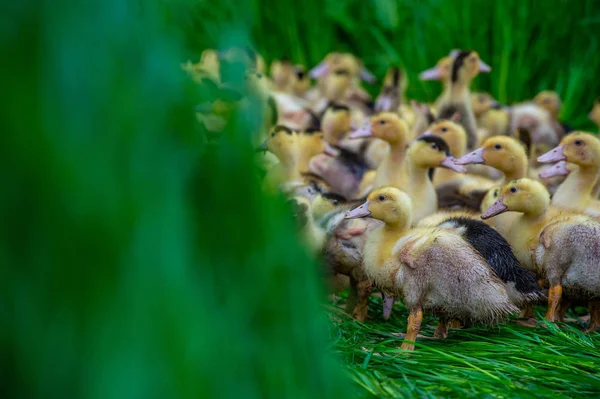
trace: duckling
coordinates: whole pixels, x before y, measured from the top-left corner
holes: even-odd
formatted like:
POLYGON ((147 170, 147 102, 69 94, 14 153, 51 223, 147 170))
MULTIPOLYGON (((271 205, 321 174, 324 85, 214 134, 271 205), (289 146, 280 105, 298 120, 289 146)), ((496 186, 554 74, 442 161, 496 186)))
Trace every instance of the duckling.
POLYGON ((592 108, 592 109, 588 115, 589 119, 596 124, 599 130, 600 130, 600 98, 596 99, 592 108))
POLYGON ((292 88, 292 93, 296 96, 304 99, 308 90, 310 86, 310 80, 303 65, 295 65, 293 69, 294 76, 292 88))
MULTIPOLYGON (((528 178, 523 178, 509 183, 504 186, 497 201, 481 215, 483 219, 489 218, 505 212, 519 212, 506 239, 512 246, 515 254, 523 266, 545 279, 549 283, 548 306, 545 318, 551 322, 556 321, 559 302, 564 294, 572 298, 592 298, 600 295, 600 270, 597 265, 600 260, 600 222, 586 215, 573 213, 567 211, 559 212, 550 208, 550 195, 542 183, 528 178)), ((594 320, 589 323, 595 328, 598 320, 594 320)), ((598 312, 591 312, 595 318, 598 312)))
MULTIPOLYGON (((375 188, 390 185, 396 187, 403 187, 407 182, 407 177, 404 162, 408 137, 408 126, 396 113, 381 113, 372 117, 369 123, 351 133, 349 137, 353 139, 369 137, 375 137, 388 143, 389 150, 377 169, 372 185, 375 188)), ((367 185, 363 182, 363 186, 367 185)))
POLYGON ((438 200, 435 188, 430 177, 430 171, 434 168, 440 167, 449 169, 458 173, 465 173, 466 169, 462 166, 456 165, 455 161, 446 142, 439 137, 431 135, 432 136, 423 136, 412 143, 407 152, 406 166, 407 174, 407 183, 404 188, 409 193, 414 204, 413 209, 413 218, 416 222, 436 212, 438 208, 438 200))
POLYGON ((558 147, 541 156, 537 160, 544 163, 563 161, 577 165, 577 169, 568 166, 564 163, 560 163, 554 167, 545 170, 540 174, 540 178, 547 178, 557 175, 569 175, 566 179, 558 188, 552 198, 552 205, 563 208, 587 213, 596 217, 600 217, 600 202, 593 193, 594 187, 597 183, 600 176, 600 141, 596 136, 589 133, 578 131, 565 136, 558 147))
POLYGON ((509 128, 510 132, 524 130, 528 131, 531 137, 531 142, 535 152, 541 154, 554 147, 558 144, 564 134, 564 130, 560 124, 555 120, 547 110, 532 102, 524 102, 526 103, 517 104, 510 106, 510 112, 511 122, 509 128))
POLYGON ((561 98, 557 92, 548 90, 544 90, 537 94, 533 100, 534 103, 541 107, 545 109, 550 113, 551 117, 561 125, 565 133, 572 131, 571 127, 564 123, 559 121, 559 115, 561 110, 562 104, 561 98))
POLYGON ((440 315, 440 322, 436 331, 436 337, 444 337, 447 333, 449 319, 476 321, 492 323, 519 310, 510 301, 505 286, 498 278, 473 247, 454 229, 422 227, 411 230, 413 207, 410 197, 404 192, 393 187, 383 187, 372 192, 365 203, 345 215, 347 219, 369 217, 382 221, 385 225, 376 227, 367 233, 364 249, 364 271, 373 284, 389 297, 400 296, 409 310, 408 329, 401 349, 412 350, 420 329, 424 311, 433 311, 440 315))
MULTIPOLYGON (((449 148, 449 152, 454 156, 458 158, 465 154, 467 137, 464 128, 459 124, 457 122, 460 117, 458 114, 447 120, 440 120, 431 124, 423 134, 423 136, 433 135, 442 138, 447 144, 449 148)), ((436 171, 433 177, 433 184, 437 187, 443 183, 457 179, 461 177, 461 175, 449 169, 441 169, 436 171)))
POLYGON ((257 150, 272 152, 279 160, 280 162, 267 171, 267 175, 265 176, 263 185, 268 190, 273 190, 279 187, 283 183, 296 181, 300 181, 300 174, 298 169, 299 147, 298 145, 299 137, 297 133, 284 126, 278 125, 272 129, 269 136, 257 150))
POLYGON ((362 219, 344 219, 345 213, 362 203, 355 201, 344 201, 342 197, 323 195, 321 199, 317 199, 321 205, 316 205, 317 212, 327 211, 320 219, 319 223, 327 232, 328 236, 323 253, 327 264, 331 268, 331 275, 341 275, 349 277, 350 289, 346 306, 346 311, 359 321, 363 321, 367 318, 368 302, 372 286, 364 271, 363 264, 363 248, 366 237, 366 233, 382 223, 377 220, 368 218, 362 219), (332 197, 329 204, 325 203, 332 197))
POLYGON ((490 137, 500 135, 505 135, 508 133, 508 129, 510 122, 510 115, 505 108, 488 93, 472 93, 471 100, 473 110, 479 130, 478 129, 480 143, 490 137))
POLYGON ((282 59, 284 60, 273 60, 270 67, 270 74, 273 86, 273 90, 288 93, 292 92, 294 81, 294 68, 291 62, 288 60, 282 59))
POLYGON ((453 60, 450 79, 450 83, 447 90, 443 94, 438 113, 438 118, 448 118, 456 112, 459 112, 461 116, 461 123, 464 127, 467 133, 467 150, 473 150, 477 144, 477 127, 474 115, 471 106, 470 85, 472 80, 481 72, 490 72, 491 68, 481 60, 478 53, 474 51, 469 50, 467 51, 460 51, 453 60))

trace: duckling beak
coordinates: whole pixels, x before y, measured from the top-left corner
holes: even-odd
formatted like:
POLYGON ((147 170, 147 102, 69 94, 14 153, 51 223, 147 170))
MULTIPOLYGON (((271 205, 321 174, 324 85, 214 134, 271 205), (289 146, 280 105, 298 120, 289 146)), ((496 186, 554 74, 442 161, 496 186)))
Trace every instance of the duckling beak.
POLYGON ((482 213, 481 218, 485 220, 489 218, 493 217, 504 212, 508 210, 508 206, 503 203, 503 197, 500 197, 496 202, 489 207, 486 211, 482 213))
POLYGON ((564 153, 564 146, 560 145, 542 155, 537 158, 537 161, 541 163, 549 163, 561 161, 566 160, 566 157, 564 153))
POLYGON ((329 68, 327 64, 323 62, 322 62, 309 71, 309 76, 313 79, 318 79, 324 76, 329 72, 329 68))
POLYGON ((421 80, 440 80, 441 78, 440 70, 437 66, 432 68, 431 68, 424 71, 419 74, 420 81, 421 80))
POLYGON ((339 154, 341 152, 337 149, 333 147, 328 143, 326 141, 324 148, 324 153, 329 156, 333 157, 337 157, 339 154))
POLYGON ((345 214, 345 219, 349 219, 365 217, 371 215, 371 213, 369 210, 369 201, 366 201, 365 203, 354 209, 350 211, 345 214))
POLYGON ((479 71, 482 72, 491 72, 492 68, 484 62, 481 60, 480 59, 479 66, 479 71))
POLYGON ((567 161, 561 161, 556 164, 543 170, 538 176, 542 179, 547 179, 558 176, 565 176, 570 173, 567 167, 567 161))
POLYGON ((429 136, 431 136, 433 134, 431 130, 429 130, 425 131, 424 133, 422 133, 420 137, 429 136))
POLYGON ((456 164, 457 159, 449 154, 440 164, 440 166, 454 171, 460 173, 466 173, 467 169, 463 166, 456 164))
POLYGON ((360 138, 373 137, 373 135, 370 124, 367 124, 363 126, 352 132, 348 137, 351 139, 360 138))
POLYGON ((361 79, 370 84, 372 84, 376 82, 376 77, 370 72, 365 68, 362 68, 360 72, 360 75, 361 79))
POLYGON ((265 140, 263 143, 256 148, 256 152, 264 152, 268 151, 267 142, 269 140, 265 140))
POLYGON ((485 164, 485 160, 483 156, 484 150, 484 148, 478 148, 478 149, 460 158, 456 159, 455 163, 458 165, 481 164, 485 164))

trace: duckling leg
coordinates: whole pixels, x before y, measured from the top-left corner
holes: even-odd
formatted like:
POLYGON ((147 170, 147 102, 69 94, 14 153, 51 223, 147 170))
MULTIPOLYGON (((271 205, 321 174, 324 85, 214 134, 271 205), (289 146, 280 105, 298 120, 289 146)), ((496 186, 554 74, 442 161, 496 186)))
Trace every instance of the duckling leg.
POLYGON ((423 312, 421 307, 417 306, 411 310, 408 319, 407 333, 406 334, 405 339, 401 346, 401 349, 406 350, 414 350, 415 347, 414 344, 419 333, 423 317, 423 312))
POLYGON ((443 316, 441 316, 439 320, 438 324, 434 333, 434 337, 444 339, 442 338, 447 338, 450 325, 449 319, 443 316))
POLYGON ((587 329, 583 332, 588 333, 595 332, 600 326, 600 299, 594 299, 589 302, 590 320, 587 329))
MULTIPOLYGON (((565 315, 569 308, 570 308, 571 302, 571 301, 563 297, 561 299, 557 314, 557 321, 561 322, 565 322, 565 315)), ((574 320, 568 320, 572 322, 574 320)))
POLYGON ((363 321, 367 318, 368 308, 368 302, 372 289, 372 283, 368 280, 362 280, 357 282, 357 301, 356 305, 352 311, 352 317, 359 321, 363 321))
POLYGON ((562 296, 562 287, 559 283, 554 285, 549 288, 548 299, 548 306, 547 311, 545 317, 549 322, 555 322, 557 314, 557 310, 562 296))

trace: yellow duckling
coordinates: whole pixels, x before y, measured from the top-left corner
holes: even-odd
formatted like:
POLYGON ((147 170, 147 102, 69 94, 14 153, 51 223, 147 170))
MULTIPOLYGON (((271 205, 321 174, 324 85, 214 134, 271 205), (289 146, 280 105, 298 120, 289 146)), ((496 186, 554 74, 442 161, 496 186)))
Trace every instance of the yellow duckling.
POLYGON ((368 231, 364 248, 364 270, 369 279, 388 297, 400 296, 409 310, 408 329, 401 349, 414 350, 414 343, 419 333, 424 311, 433 311, 440 315, 440 322, 435 334, 438 338, 446 336, 450 319, 477 321, 491 323, 518 310, 509 300, 505 286, 493 272, 484 260, 456 229, 423 227, 411 230, 413 209, 412 201, 406 193, 393 187, 383 187, 372 192, 364 204, 346 214, 346 218, 372 217, 385 223, 368 231))
POLYGON ((490 72, 491 68, 481 60, 477 52, 469 50, 470 51, 461 51, 454 57, 451 71, 450 82, 447 88, 443 94, 439 108, 438 117, 445 119, 450 118, 455 112, 459 112, 461 116, 461 122, 467 133, 467 147, 469 150, 474 149, 478 141, 476 120, 472 110, 471 103, 470 86, 473 79, 481 72, 490 72))
MULTIPOLYGON (((437 80, 442 82, 443 86, 443 93, 449 90, 451 73, 454 57, 458 54, 458 50, 453 50, 449 55, 440 59, 435 66, 420 73, 418 77, 422 80, 437 80)), ((443 94, 436 99, 434 106, 435 109, 439 109, 443 98, 443 94)))
POLYGON ((536 159, 543 163, 560 162, 553 167, 544 170, 539 176, 544 179, 559 175, 568 175, 565 181, 558 187, 552 199, 552 204, 558 207, 583 212, 596 217, 600 217, 600 202, 596 197, 594 190, 600 176, 600 140, 593 134, 582 132, 573 132, 563 138, 559 146, 536 159), (577 165, 574 168, 566 163, 577 165))
POLYGON ((274 154, 278 158, 279 163, 273 166, 268 170, 263 183, 264 187, 268 190, 275 190, 285 183, 300 181, 301 177, 298 166, 299 156, 299 134, 284 126, 278 125, 273 128, 268 137, 258 149, 262 151, 268 151, 274 154))
MULTIPOLYGON (((546 280, 549 285, 548 306, 545 318, 553 323, 557 319, 559 302, 564 293, 571 298, 591 298, 600 296, 600 270, 598 266, 600 259, 600 222, 586 215, 573 213, 567 211, 559 212, 550 208, 550 195, 541 182, 525 178, 509 182, 501 189, 499 198, 481 216, 485 219, 507 212, 518 212, 509 232, 505 237, 512 247, 515 254, 522 265, 546 280)), ((590 320, 590 327, 596 328, 598 312, 591 311, 594 320, 590 320)))
POLYGON ((358 138, 375 137, 388 143, 389 149, 386 155, 379 165, 372 181, 367 181, 363 180, 361 187, 364 191, 369 185, 374 188, 385 186, 404 187, 407 183, 407 175, 404 166, 404 162, 409 131, 406 123, 396 113, 382 113, 372 117, 369 123, 351 133, 349 137, 353 139, 358 138))

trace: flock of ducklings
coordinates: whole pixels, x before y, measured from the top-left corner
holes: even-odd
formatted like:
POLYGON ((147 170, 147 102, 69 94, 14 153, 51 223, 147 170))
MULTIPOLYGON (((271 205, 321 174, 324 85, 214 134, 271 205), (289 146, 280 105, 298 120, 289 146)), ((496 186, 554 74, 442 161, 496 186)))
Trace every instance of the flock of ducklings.
MULTIPOLYGON (((264 190, 279 190, 288 195, 302 236, 310 250, 321 257, 334 282, 346 275, 350 288, 346 309, 357 320, 365 321, 372 288, 376 288, 383 296, 383 318, 389 318, 396 298, 400 298, 409 311, 408 328, 401 349, 413 350, 425 311, 440 317, 434 337, 445 338, 451 325, 458 326, 480 323, 491 325, 520 312, 520 324, 536 326, 532 306, 547 303, 546 320, 562 322, 570 305, 588 305, 590 315, 587 333, 600 328, 600 141, 595 134, 571 130, 558 119, 562 100, 552 91, 540 92, 533 100, 508 106, 500 104, 487 93, 471 93, 470 84, 481 72, 492 72, 475 51, 454 50, 432 68, 421 73, 420 79, 442 81, 443 92, 433 104, 410 102, 404 97, 408 79, 402 68, 390 67, 374 102, 361 85, 363 80, 373 84, 375 79, 358 58, 349 53, 331 53, 311 71, 285 61, 273 61, 267 78, 262 57, 246 51, 249 73, 266 100, 265 132, 258 161, 266 168, 264 190)), ((199 63, 182 65, 196 80, 209 78, 219 85, 219 59, 232 54, 207 50, 199 63)), ((589 116, 600 127, 600 104, 597 100, 589 116)), ((204 122, 215 116, 214 106, 198 118, 204 122)))

